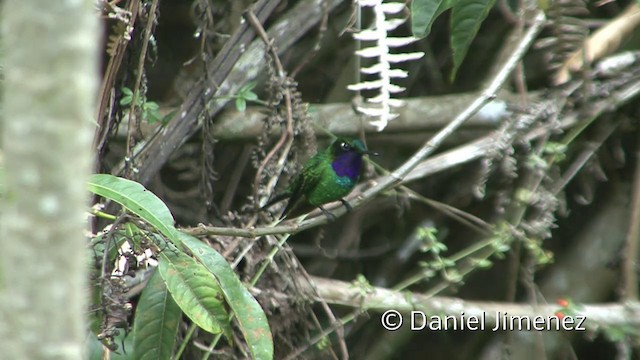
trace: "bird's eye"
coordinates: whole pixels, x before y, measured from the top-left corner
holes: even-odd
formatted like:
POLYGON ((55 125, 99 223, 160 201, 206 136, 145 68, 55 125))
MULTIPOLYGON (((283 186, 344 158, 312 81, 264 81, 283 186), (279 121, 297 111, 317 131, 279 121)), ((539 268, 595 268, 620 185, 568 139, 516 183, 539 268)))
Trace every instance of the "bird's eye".
POLYGON ((351 150, 351 148, 350 144, 346 143, 347 142, 342 142, 340 145, 342 150, 346 151, 351 150))

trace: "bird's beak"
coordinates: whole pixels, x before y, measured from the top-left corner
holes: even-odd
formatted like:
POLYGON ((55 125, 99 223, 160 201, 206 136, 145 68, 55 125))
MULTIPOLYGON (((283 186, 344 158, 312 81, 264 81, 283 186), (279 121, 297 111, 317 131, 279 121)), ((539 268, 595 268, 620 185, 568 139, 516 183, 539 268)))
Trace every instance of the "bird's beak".
POLYGON ((366 150, 362 153, 365 155, 374 156, 378 156, 381 155, 377 152, 366 150))

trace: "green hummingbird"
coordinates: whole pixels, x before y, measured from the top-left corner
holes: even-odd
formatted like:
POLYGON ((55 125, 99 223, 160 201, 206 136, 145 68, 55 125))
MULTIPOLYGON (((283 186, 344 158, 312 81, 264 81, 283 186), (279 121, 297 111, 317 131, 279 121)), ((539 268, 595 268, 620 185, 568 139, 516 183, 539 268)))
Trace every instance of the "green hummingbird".
POLYGON ((273 204, 285 199, 289 200, 280 218, 281 220, 296 210, 310 206, 319 208, 330 220, 334 220, 335 216, 326 210, 322 205, 339 199, 350 212, 351 206, 343 197, 349 194, 358 182, 362 167, 362 155, 378 155, 367 150, 360 139, 336 138, 328 148, 319 152, 307 161, 300 172, 294 176, 293 180, 287 187, 284 192, 275 196, 261 208, 266 209, 273 204))

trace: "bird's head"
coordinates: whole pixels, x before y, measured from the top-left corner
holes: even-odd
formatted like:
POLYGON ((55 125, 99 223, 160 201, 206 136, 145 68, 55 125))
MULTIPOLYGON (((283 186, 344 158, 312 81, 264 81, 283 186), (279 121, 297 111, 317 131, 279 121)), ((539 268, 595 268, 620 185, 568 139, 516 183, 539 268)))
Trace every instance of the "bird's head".
POLYGON ((378 154, 368 151, 361 140, 357 139, 337 138, 332 144, 329 149, 333 160, 332 163, 332 167, 338 176, 347 176, 353 180, 357 180, 359 177, 362 165, 362 156, 367 154, 374 155, 378 154))
POLYGON ((377 153, 371 152, 367 150, 364 144, 361 140, 357 139, 341 138, 337 138, 332 144, 330 148, 332 154, 335 158, 341 155, 346 154, 356 154, 360 156, 368 154, 371 155, 377 155, 377 153))

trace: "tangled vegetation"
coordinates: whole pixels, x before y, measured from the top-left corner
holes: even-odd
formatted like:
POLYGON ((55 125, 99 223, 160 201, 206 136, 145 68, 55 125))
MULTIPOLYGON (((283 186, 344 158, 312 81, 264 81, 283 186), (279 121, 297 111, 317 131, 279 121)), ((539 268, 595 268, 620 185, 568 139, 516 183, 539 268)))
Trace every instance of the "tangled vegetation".
POLYGON ((424 358, 495 358, 502 353, 511 358, 629 358, 638 352, 639 313, 637 267, 640 203, 637 102, 640 85, 640 64, 634 34, 640 11, 636 2, 584 3, 580 0, 524 1, 458 1, 386 3, 384 21, 377 19, 376 2, 325 0, 303 1, 133 0, 101 3, 107 33, 95 139, 99 174, 90 184, 91 191, 110 201, 94 208, 92 330, 112 355, 196 358, 424 358), (347 199, 353 209, 329 205, 336 222, 316 210, 304 218, 277 220, 283 207, 260 209, 275 193, 283 189, 307 159, 337 135, 359 137, 381 156, 369 158, 361 182, 347 199), (440 329, 410 331, 408 321, 412 310, 431 320, 481 315, 488 329, 500 324, 501 314, 532 318, 585 318, 584 330, 507 332, 440 329), (407 322, 397 331, 385 330, 380 319, 389 310, 397 310, 407 322), (429 3, 438 5, 424 22, 429 3))

